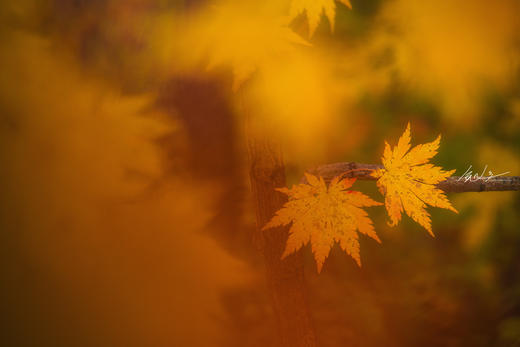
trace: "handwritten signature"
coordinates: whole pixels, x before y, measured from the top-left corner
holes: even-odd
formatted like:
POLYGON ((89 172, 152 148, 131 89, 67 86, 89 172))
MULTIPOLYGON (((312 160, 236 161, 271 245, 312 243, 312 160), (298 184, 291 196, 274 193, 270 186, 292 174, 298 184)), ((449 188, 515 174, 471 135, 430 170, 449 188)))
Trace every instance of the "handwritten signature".
POLYGON ((492 171, 490 169, 488 172, 488 176, 484 176, 485 173, 487 169, 488 165, 485 166, 481 174, 480 175, 477 173, 473 173, 471 169, 473 165, 470 165, 463 175, 458 178, 458 181, 463 180, 466 182, 481 179, 486 181, 486 182, 495 177, 497 177, 505 175, 511 172, 508 171, 500 174, 494 175, 492 171))

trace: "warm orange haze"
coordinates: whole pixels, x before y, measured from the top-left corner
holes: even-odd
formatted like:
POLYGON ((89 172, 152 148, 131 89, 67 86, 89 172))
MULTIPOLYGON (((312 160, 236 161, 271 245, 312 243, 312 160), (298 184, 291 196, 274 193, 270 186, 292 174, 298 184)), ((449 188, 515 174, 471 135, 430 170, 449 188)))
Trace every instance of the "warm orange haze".
POLYGON ((309 347, 520 346, 520 172, 520 1, 413 0, 126 0, 19 0, 0 3, 0 203, 1 305, 4 318, 0 345, 18 347, 165 346, 224 347, 304 346, 309 347))

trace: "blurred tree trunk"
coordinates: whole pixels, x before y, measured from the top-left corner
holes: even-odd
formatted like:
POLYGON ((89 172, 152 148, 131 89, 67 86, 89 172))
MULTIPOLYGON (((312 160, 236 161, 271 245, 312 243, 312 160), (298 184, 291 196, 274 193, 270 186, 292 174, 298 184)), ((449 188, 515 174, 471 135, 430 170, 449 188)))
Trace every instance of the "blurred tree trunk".
POLYGON ((261 132, 256 131, 250 127, 248 134, 248 140, 250 164, 250 179, 255 203, 257 224, 256 239, 265 261, 267 282, 271 297, 276 317, 281 346, 286 347, 316 347, 316 338, 308 307, 304 277, 302 252, 298 252, 282 260, 281 258, 288 235, 288 227, 274 228, 262 232, 262 228, 282 206, 286 201, 286 197, 274 189, 278 187, 284 187, 286 183, 284 164, 279 146, 261 132))
MULTIPOLYGON (((275 187, 282 187, 286 185, 284 164, 279 147, 260 131, 252 127, 250 121, 248 137, 251 184, 256 207, 257 227, 255 238, 257 240, 264 257, 266 270, 266 278, 276 317, 281 347, 316 347, 315 331, 311 321, 306 295, 306 289, 304 277, 302 252, 297 252, 281 261, 281 257, 288 235, 288 228, 276 228, 265 231, 260 230, 274 214, 285 203, 286 199, 282 194, 275 191, 275 187)), ((196 8, 208 0, 186 0, 184 10, 187 12, 196 8)), ((245 108, 244 115, 248 116, 245 108)))

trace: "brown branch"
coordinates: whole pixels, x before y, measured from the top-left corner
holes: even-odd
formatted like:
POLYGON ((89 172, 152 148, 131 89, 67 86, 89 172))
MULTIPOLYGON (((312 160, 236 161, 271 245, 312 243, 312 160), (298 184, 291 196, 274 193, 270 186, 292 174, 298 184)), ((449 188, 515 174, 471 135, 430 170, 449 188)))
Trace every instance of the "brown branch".
MULTIPOLYGON (((437 184, 438 188, 446 192, 472 192, 495 191, 513 191, 520 190, 520 176, 509 176, 487 177, 470 178, 453 176, 437 184)), ((363 180, 377 180, 370 175, 371 171, 383 168, 383 166, 378 164, 364 164, 352 162, 342 162, 319 166, 307 172, 323 177, 327 182, 337 176, 342 174, 346 177, 354 177, 363 180)), ((302 182, 306 179, 302 177, 302 182)))

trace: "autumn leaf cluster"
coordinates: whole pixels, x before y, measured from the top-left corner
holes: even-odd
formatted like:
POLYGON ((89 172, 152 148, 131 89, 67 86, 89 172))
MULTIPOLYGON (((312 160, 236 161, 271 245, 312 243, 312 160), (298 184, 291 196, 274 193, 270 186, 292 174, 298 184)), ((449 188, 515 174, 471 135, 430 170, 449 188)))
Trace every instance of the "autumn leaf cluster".
MULTIPOLYGON (((294 253, 310 242, 319 273, 323 264, 335 242, 361 266, 358 232, 380 242, 372 223, 364 207, 384 205, 374 200, 361 192, 348 190, 357 179, 341 178, 342 175, 336 177, 327 185, 323 178, 306 173, 305 176, 307 183, 298 184, 290 188, 277 188, 278 191, 288 196, 289 200, 263 228, 267 229, 291 224, 289 235, 282 258, 294 253)), ((423 227, 433 236, 430 216, 426 210, 427 205, 456 211, 445 195, 436 185, 453 174, 455 170, 447 171, 428 162, 437 152, 440 142, 440 136, 432 142, 418 145, 410 149, 411 132, 409 124, 393 150, 386 142, 382 162, 384 168, 372 171, 371 175, 377 179, 377 186, 385 199, 384 204, 390 220, 389 225, 394 226, 399 223, 403 211, 423 227)))

